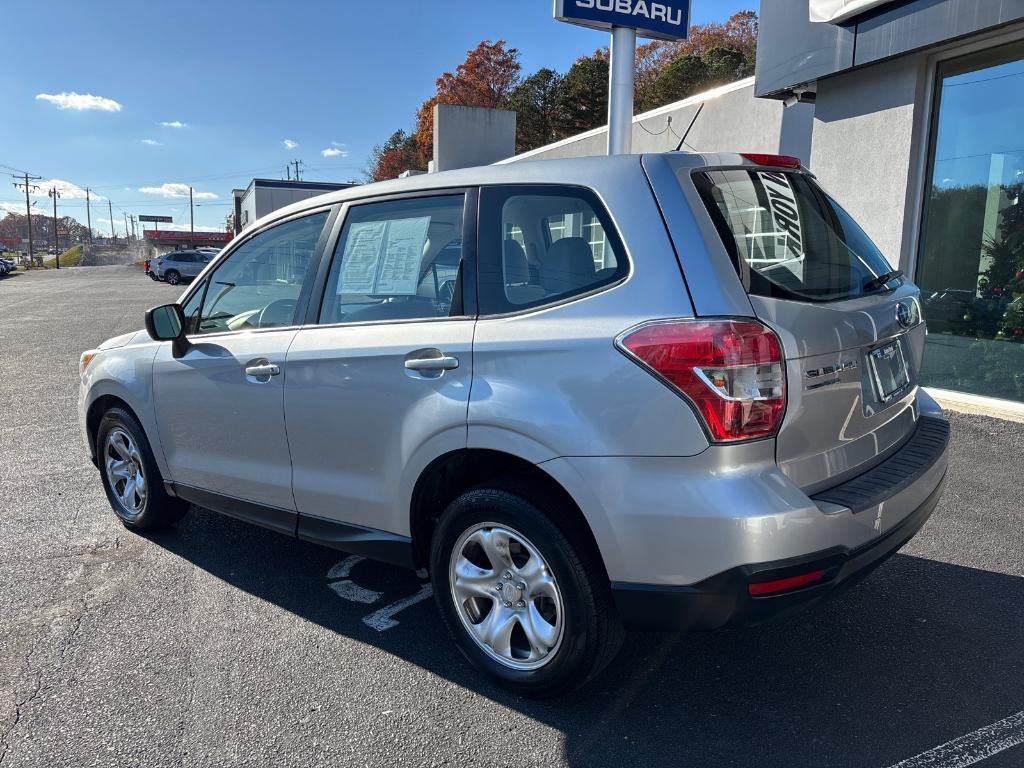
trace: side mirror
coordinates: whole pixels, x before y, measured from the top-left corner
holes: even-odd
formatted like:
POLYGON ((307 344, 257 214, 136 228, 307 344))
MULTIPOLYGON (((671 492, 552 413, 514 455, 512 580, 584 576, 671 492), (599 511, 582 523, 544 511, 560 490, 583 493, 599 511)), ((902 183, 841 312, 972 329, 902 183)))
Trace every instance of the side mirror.
POLYGON ((185 333, 185 320, 182 307, 178 304, 174 303, 160 306, 147 310, 145 317, 145 325, 148 335, 155 341, 171 341, 173 355, 177 358, 182 356, 187 350, 189 345, 185 333))

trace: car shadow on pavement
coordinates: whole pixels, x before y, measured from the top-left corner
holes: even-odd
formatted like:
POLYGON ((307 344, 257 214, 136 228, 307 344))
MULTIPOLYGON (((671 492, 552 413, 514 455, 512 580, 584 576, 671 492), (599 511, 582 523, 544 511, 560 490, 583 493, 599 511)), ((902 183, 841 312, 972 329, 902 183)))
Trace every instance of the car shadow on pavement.
MULTIPOLYGON (((857 766, 888 766, 1024 708, 1024 579, 898 554, 863 583, 828 603, 760 627, 683 635, 630 633, 617 660, 596 680, 577 693, 547 701, 531 701, 490 684, 469 667, 449 641, 431 600, 397 613, 398 626, 380 633, 361 621, 377 607, 341 600, 329 587, 328 571, 346 555, 196 509, 174 530, 151 536, 153 542, 235 587, 339 634, 373 645, 563 732, 566 759, 571 765, 657 765, 857 766)), ((414 574, 367 561, 356 566, 351 579, 362 587, 383 593, 379 606, 414 594, 421 584, 414 574)))

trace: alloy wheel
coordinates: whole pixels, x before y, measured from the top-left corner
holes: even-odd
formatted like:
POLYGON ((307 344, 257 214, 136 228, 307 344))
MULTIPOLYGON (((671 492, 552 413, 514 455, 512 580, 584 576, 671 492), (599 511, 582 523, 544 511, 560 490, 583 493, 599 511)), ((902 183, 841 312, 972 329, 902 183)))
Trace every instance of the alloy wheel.
POLYGON ((557 581, 539 549, 523 535, 510 527, 493 523, 480 523, 466 530, 457 540, 450 559, 449 581, 457 612, 464 627, 479 647, 493 659, 510 669, 527 670, 541 668, 553 658, 561 643, 564 627, 563 600, 557 581))
POLYGON ((108 432, 104 447, 104 462, 108 481, 111 489, 126 517, 131 518, 137 517, 145 508, 148 491, 147 481, 141 455, 132 437, 123 428, 117 427, 108 432))

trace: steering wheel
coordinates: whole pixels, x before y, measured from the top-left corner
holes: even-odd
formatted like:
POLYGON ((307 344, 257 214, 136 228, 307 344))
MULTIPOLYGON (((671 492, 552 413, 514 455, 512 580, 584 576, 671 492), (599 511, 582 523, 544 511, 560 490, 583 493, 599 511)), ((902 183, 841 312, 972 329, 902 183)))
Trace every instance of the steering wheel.
POLYGON ((297 300, 293 299, 278 299, 267 305, 259 314, 255 325, 259 328, 267 327, 288 326, 293 324, 294 316, 297 305, 297 300))

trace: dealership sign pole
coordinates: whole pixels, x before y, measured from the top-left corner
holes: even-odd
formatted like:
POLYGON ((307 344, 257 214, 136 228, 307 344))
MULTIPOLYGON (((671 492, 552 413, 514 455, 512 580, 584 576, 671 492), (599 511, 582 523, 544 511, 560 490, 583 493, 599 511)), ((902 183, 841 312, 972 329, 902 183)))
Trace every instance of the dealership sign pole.
POLYGON ((596 29, 608 30, 611 34, 611 53, 608 102, 608 154, 629 154, 631 150, 636 40, 637 36, 666 40, 686 39, 690 17, 690 0, 663 0, 659 2, 644 0, 554 0, 554 16, 557 20, 596 29))

